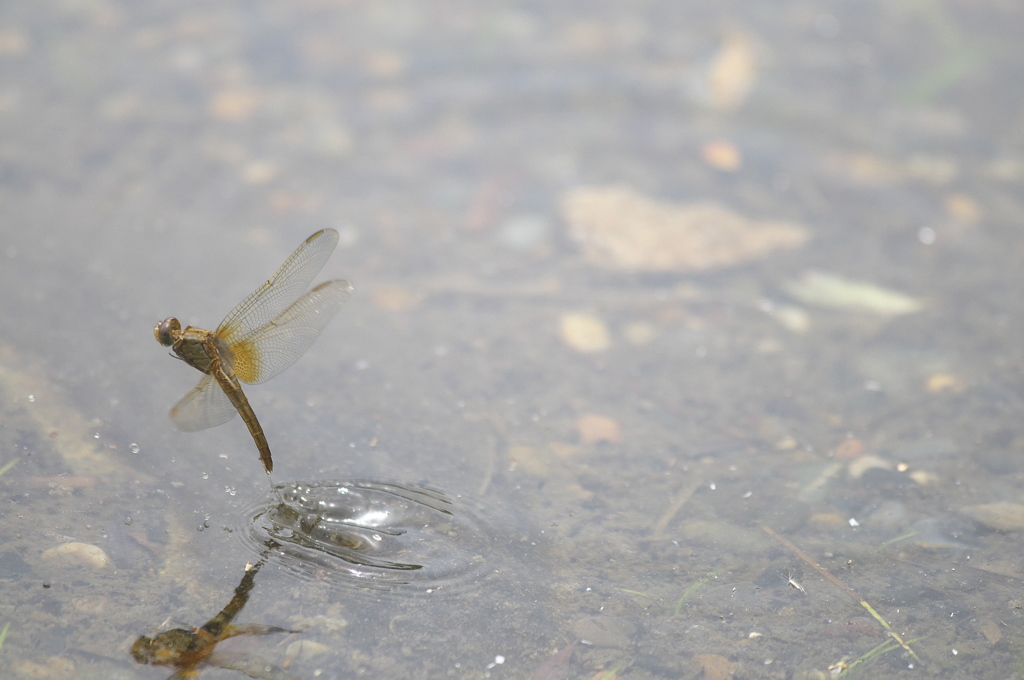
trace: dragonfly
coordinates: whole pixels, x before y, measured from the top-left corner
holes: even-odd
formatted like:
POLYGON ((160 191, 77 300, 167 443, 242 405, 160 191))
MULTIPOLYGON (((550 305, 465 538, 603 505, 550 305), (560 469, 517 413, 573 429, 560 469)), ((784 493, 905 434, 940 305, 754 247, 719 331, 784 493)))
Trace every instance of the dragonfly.
POLYGON ((245 635, 260 636, 277 633, 299 633, 299 631, 259 624, 234 625, 232 621, 246 605, 257 574, 263 565, 262 560, 254 565, 247 563, 245 572, 230 601, 223 610, 199 628, 178 628, 167 630, 153 637, 141 636, 135 640, 130 651, 134 659, 141 664, 159 665, 179 669, 167 680, 192 680, 198 677, 200 667, 215 666, 241 671, 251 677, 269 680, 295 680, 293 676, 282 669, 260 660, 243 657, 236 654, 221 654, 214 651, 218 643, 228 638, 245 635))
POLYGON ((267 474, 273 471, 272 455, 263 430, 239 382, 258 384, 270 379, 294 363, 306 352, 352 292, 353 286, 346 280, 326 281, 307 291, 313 279, 322 268, 338 243, 339 233, 332 229, 324 229, 308 237, 266 282, 235 307, 213 332, 189 326, 183 329, 177 317, 170 317, 155 325, 154 334, 159 344, 172 348, 174 357, 206 374, 170 411, 171 419, 180 430, 197 431, 225 423, 238 413, 246 425, 259 451, 260 459, 267 474))

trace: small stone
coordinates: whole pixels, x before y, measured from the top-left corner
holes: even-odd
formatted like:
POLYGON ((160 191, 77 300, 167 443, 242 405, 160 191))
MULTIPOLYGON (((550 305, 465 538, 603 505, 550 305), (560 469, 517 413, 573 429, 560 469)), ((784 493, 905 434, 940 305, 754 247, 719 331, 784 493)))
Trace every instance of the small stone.
POLYGON ((559 459, 571 459, 579 450, 579 446, 563 442, 552 441, 548 443, 548 447, 559 459))
POLYGON ((727 140, 713 140, 701 145, 701 156, 704 162, 711 167, 724 172, 733 172, 739 169, 743 164, 742 154, 736 146, 727 140))
POLYGON ((1024 529, 1024 505, 1003 501, 994 503, 974 505, 966 507, 961 510, 962 514, 988 528, 998 531, 1015 531, 1024 529))
POLYGON ((868 470, 873 469, 892 470, 893 466, 892 462, 871 454, 867 454, 854 459, 849 464, 847 470, 850 477, 854 479, 860 479, 868 470))
POLYGON ((422 294, 414 290, 399 284, 383 284, 372 293, 372 301, 379 307, 387 311, 399 313, 409 311, 419 305, 424 299, 422 294))
POLYGON ((936 473, 923 470, 912 470, 908 475, 913 481, 922 486, 925 486, 937 483, 940 478, 936 473))
POLYGON ((977 203, 971 196, 961 193, 955 193, 946 197, 944 203, 947 214, 951 217, 962 223, 975 224, 979 222, 983 216, 983 212, 977 203))
POLYGON ((364 61, 364 66, 367 72, 376 77, 384 79, 396 78, 404 74, 408 67, 408 57, 403 53, 395 50, 385 49, 379 49, 369 52, 364 61))
POLYGON ((1000 625, 996 622, 992 620, 987 620, 979 624, 979 629, 990 644, 996 644, 1003 638, 1000 625))
POLYGON ((597 616, 580 619, 572 625, 572 633, 578 638, 594 646, 623 649, 629 646, 636 631, 635 625, 626 620, 610 616, 597 616))
POLYGON ((61 680, 76 677, 76 667, 71 660, 62 657, 50 656, 37 661, 26 659, 16 660, 11 663, 9 670, 13 672, 16 677, 34 680, 61 680))
POLYGON ((714 108, 723 111, 733 111, 745 102, 753 86, 758 70, 758 61, 752 40, 747 34, 734 30, 728 32, 723 38, 721 45, 708 66, 706 75, 707 83, 707 103, 714 108))
POLYGON ((926 388, 930 393, 953 392, 962 392, 965 388, 964 383, 955 376, 950 374, 941 373, 928 376, 926 383, 926 388))
POLYGON ((43 560, 59 560, 66 563, 70 563, 97 568, 104 568, 113 564, 105 552, 97 546, 79 542, 69 542, 49 549, 43 552, 41 556, 43 560))
POLYGON ((861 456, 865 449, 864 441, 852 437, 845 439, 836 446, 834 452, 834 458, 841 460, 852 460, 861 456))
POLYGON ((262 99, 258 92, 250 90, 223 90, 215 94, 210 104, 210 111, 213 117, 219 120, 233 122, 243 121, 251 117, 262 105, 262 99))
POLYGON ((551 477, 551 462, 545 452, 534 447, 522 445, 509 446, 508 455, 510 462, 510 470, 516 470, 541 479, 551 477))
POLYGON ((620 424, 611 418, 595 414, 586 414, 581 416, 577 422, 578 429, 581 441, 585 444, 593 444, 605 442, 614 443, 620 442, 622 437, 620 424))
POLYGON ((703 671, 704 678, 707 680, 728 680, 733 677, 734 669, 734 664, 725 657, 717 654, 698 654, 690 659, 691 665, 703 671))
POLYGON ((611 346, 610 334, 603 320, 593 314, 585 313, 571 313, 562 316, 560 320, 560 333, 562 341, 573 350, 583 353, 594 353, 607 350, 611 346))
POLYGON ((265 184, 274 180, 279 175, 279 168, 275 163, 265 160, 255 160, 245 164, 242 168, 242 178, 248 183, 258 185, 265 184))
POLYGON ((657 328, 654 324, 643 321, 638 321, 626 325, 623 330, 623 335, 628 343, 634 346, 640 347, 648 345, 658 337, 659 333, 657 328))
POLYGON ((780 305, 773 311, 773 315, 788 331, 798 334, 804 334, 809 330, 811 323, 811 318, 807 311, 800 307, 789 305, 780 305))
POLYGON ((19 30, 7 28, 6 30, 0 30, 0 53, 10 55, 22 54, 32 47, 32 41, 28 34, 19 30))
POLYGON ((285 658, 284 667, 288 669, 293 661, 300 658, 306 659, 324 654, 332 650, 330 646, 310 640, 300 640, 290 644, 285 651, 285 658))
POLYGON ((795 438, 790 435, 786 435, 776 442, 775 447, 776 450, 785 451, 791 451, 797 448, 799 444, 795 438))
POLYGON ((810 669, 812 670, 799 671, 792 676, 792 680, 831 680, 832 675, 823 671, 816 669, 810 669))

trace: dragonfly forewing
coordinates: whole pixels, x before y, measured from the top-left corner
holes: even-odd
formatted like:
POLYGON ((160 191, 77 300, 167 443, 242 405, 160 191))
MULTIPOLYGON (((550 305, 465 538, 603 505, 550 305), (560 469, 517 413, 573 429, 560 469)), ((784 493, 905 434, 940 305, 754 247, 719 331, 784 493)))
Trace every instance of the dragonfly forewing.
POLYGON ((314 234, 301 244, 266 282, 246 298, 227 315, 216 331, 217 335, 230 345, 242 340, 263 327, 280 314, 307 289, 315 276, 321 270, 338 243, 339 237, 338 232, 332 229, 325 229, 314 234))

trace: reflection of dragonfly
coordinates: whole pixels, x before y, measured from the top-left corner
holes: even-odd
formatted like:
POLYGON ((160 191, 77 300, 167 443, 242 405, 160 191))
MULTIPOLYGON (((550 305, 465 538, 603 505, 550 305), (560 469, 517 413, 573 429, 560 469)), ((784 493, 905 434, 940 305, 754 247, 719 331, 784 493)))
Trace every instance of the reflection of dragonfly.
POLYGON ((352 287, 347 281, 339 280, 325 282, 303 294, 335 248, 340 235, 333 229, 325 229, 312 235, 289 257, 269 280, 240 303, 213 332, 189 326, 182 330, 179 320, 171 316, 155 326, 154 333, 161 345, 172 347, 176 357, 207 375, 171 409, 171 418, 180 429, 187 431, 201 430, 227 422, 237 411, 245 422, 260 452, 260 458, 268 474, 273 470, 271 453, 262 428, 238 382, 261 383, 275 376, 303 355, 350 294, 352 287))
POLYGON ((264 563, 261 561, 254 565, 249 565, 231 600, 224 609, 201 627, 186 629, 178 628, 165 631, 153 637, 141 636, 131 646, 131 654, 138 663, 166 666, 179 669, 167 680, 184 680, 197 678, 201 666, 211 665, 240 671, 252 677, 278 680, 294 677, 281 669, 265 662, 213 653, 217 644, 227 638, 243 635, 264 635, 274 633, 294 633, 299 632, 272 626, 253 624, 235 626, 230 623, 246 604, 256 575, 264 563))

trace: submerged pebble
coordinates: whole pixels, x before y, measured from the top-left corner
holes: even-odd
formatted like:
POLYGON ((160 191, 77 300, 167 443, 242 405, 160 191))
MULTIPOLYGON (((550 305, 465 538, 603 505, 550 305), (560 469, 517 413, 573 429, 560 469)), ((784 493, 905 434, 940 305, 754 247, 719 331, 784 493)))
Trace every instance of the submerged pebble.
POLYGON ((853 479, 860 479, 869 470, 874 469, 893 470, 893 463, 878 456, 867 454, 854 459, 849 464, 847 470, 849 476, 853 479))
POLYGON ((311 640, 300 640, 290 644, 287 648, 285 654, 285 668, 287 668, 297 659, 301 658, 306 659, 321 655, 330 652, 332 648, 327 645, 311 640))
POLYGON ((638 347, 646 346, 658 338, 660 333, 657 327, 652 323, 645 321, 638 321, 627 324, 623 329, 623 335, 627 342, 632 345, 638 347))
POLYGON ((963 515, 988 528, 998 531, 1015 531, 1024 529, 1024 505, 1010 502, 1000 502, 968 506, 961 509, 963 515))
POLYGON ((577 423, 580 439, 584 444, 593 444, 605 442, 610 443, 616 443, 621 441, 622 437, 621 427, 617 421, 609 417, 596 414, 584 414, 578 419, 577 423))
POLYGON ((97 546, 79 542, 69 542, 49 549, 43 552, 41 556, 43 560, 51 561, 58 560, 71 564, 75 564, 97 568, 103 568, 113 564, 105 552, 97 546))
POLYGON ((607 350, 611 344, 610 334, 603 320, 593 314, 585 313, 571 313, 563 315, 560 321, 560 335, 564 344, 575 351, 586 354, 600 352, 607 350))
POLYGON ((10 671, 18 678, 30 678, 34 680, 60 680, 75 677, 76 671, 75 664, 69 659, 55 656, 51 656, 38 660, 21 659, 13 661, 9 667, 10 671))
POLYGON ((735 664, 723 656, 718 654, 706 654, 697 654, 690 659, 691 666, 703 672, 703 677, 707 680, 727 680, 733 677, 735 664))
POLYGON ((622 649, 629 646, 636 632, 636 626, 627 620, 611 616, 594 616, 577 620, 572 627, 573 635, 588 644, 596 646, 622 649))

